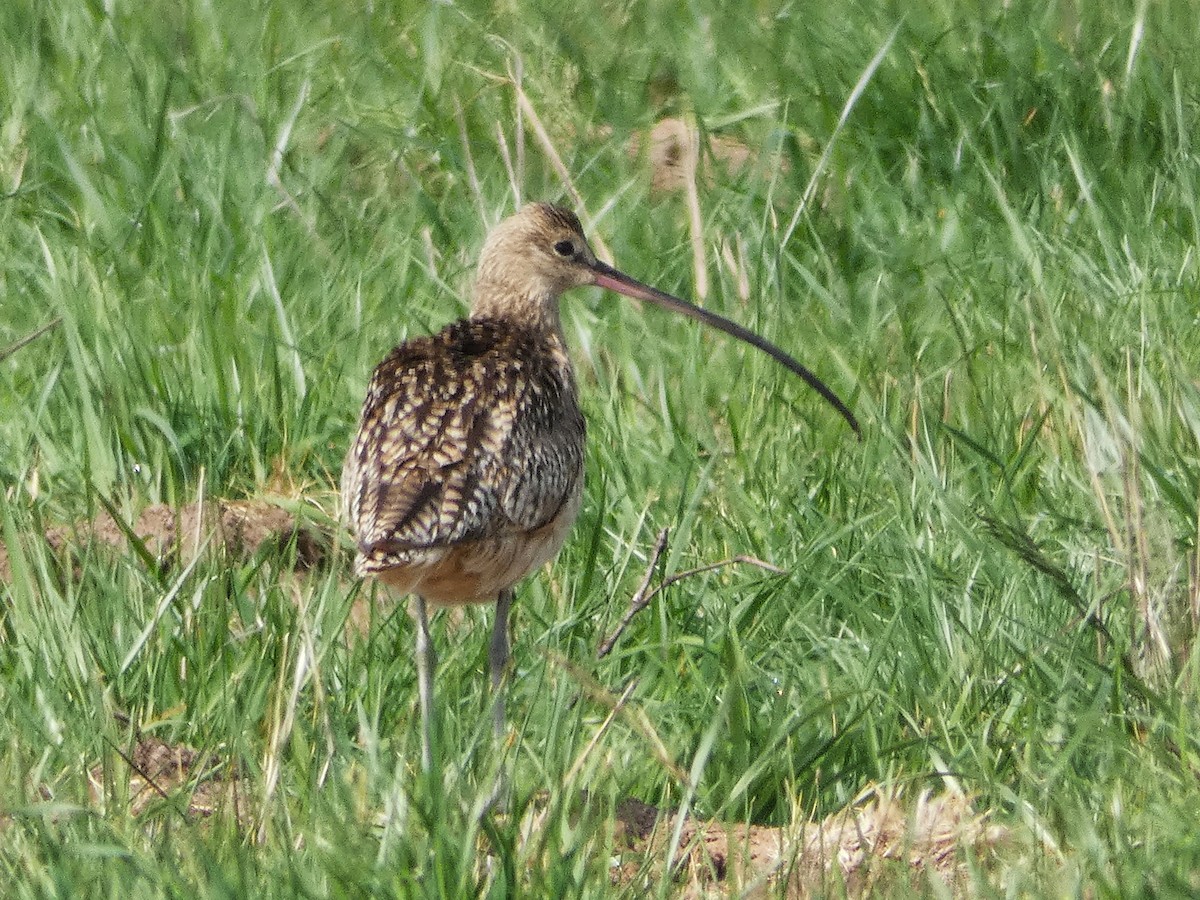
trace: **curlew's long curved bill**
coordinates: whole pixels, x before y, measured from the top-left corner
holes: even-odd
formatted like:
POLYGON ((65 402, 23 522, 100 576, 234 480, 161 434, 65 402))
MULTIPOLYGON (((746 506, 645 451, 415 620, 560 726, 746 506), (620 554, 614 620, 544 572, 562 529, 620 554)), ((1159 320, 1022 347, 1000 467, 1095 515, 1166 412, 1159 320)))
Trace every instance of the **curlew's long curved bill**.
POLYGON ((597 260, 591 267, 597 286, 637 299, 653 303, 661 307, 687 316, 726 333, 765 352, 805 381, 839 412, 861 439, 860 427, 854 415, 840 398, 812 372, 780 348, 736 323, 717 314, 644 284, 597 260))

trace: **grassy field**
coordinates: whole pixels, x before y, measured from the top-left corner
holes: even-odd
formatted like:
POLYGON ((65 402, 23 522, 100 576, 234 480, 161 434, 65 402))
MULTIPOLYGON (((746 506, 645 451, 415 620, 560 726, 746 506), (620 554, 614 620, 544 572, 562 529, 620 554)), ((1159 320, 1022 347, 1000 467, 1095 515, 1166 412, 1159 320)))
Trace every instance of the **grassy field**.
POLYGON ((661 877, 671 846, 623 852, 613 815, 627 797, 725 822, 798 829, 885 790, 910 809, 922 792, 957 792, 1005 838, 959 849, 955 883, 895 862, 874 881, 844 883, 841 874, 764 885, 769 894, 1183 897, 1200 893, 1200 744, 1197 730, 1200 492, 1200 173, 1195 5, 1187 2, 830 4, 248 3, 148 4, 6 0, 0 13, 0 517, 11 572, 0 588, 0 893, 7 897, 636 896, 697 890, 696 873, 661 877), (490 740, 486 610, 436 620, 445 771, 437 784, 420 777, 411 620, 351 578, 344 550, 301 573, 290 545, 239 557, 209 546, 157 567, 134 551, 107 553, 80 534, 67 563, 40 537, 48 527, 212 498, 270 500, 319 529, 335 530, 337 477, 371 368, 393 344, 464 314, 474 259, 487 227, 529 198, 576 204, 623 270, 731 316, 792 351, 852 404, 865 428, 861 444, 818 397, 763 356, 685 321, 589 290, 563 302, 590 429, 585 507, 562 556, 518 591, 508 742, 490 740), (188 809, 199 775, 133 809, 129 756, 145 736, 198 750, 223 786, 211 816, 188 809), (666 115, 699 124, 700 165, 694 193, 653 188, 646 132, 666 115), (600 661, 595 648, 628 606, 662 528, 671 535, 654 580, 745 554, 783 570, 728 564, 672 583, 600 661), (480 813, 499 766, 514 779, 508 813, 480 813), (3 350, 53 320, 59 325, 19 349, 3 350))

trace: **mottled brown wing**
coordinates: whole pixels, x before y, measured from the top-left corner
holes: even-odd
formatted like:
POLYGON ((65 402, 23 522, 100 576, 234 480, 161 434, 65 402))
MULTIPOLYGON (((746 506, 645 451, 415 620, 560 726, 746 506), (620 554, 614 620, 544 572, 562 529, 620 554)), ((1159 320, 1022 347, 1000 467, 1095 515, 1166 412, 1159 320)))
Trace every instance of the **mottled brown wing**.
POLYGON ((582 466, 582 420, 575 405, 573 385, 565 354, 548 353, 527 335, 486 322, 459 322, 435 336, 402 344, 375 370, 365 403, 359 431, 348 455, 342 482, 343 504, 360 553, 397 555, 535 528, 545 523, 564 505, 576 483, 566 476, 573 466, 576 479, 582 466), (556 435, 565 421, 573 425, 578 418, 578 439, 556 435))
POLYGON ((349 453, 342 486, 349 522, 361 553, 386 544, 394 552, 448 545, 485 534, 501 523, 496 521, 497 500, 480 478, 480 469, 501 444, 487 407, 472 396, 470 379, 438 350, 435 339, 421 339, 399 347, 375 370, 366 400, 357 436, 349 453))
POLYGON ((518 408, 519 412, 502 457, 506 462, 497 484, 500 507, 507 519, 529 531, 553 520, 578 489, 584 466, 585 424, 576 404, 574 384, 567 369, 567 381, 560 380, 547 371, 533 371, 526 380, 518 408))

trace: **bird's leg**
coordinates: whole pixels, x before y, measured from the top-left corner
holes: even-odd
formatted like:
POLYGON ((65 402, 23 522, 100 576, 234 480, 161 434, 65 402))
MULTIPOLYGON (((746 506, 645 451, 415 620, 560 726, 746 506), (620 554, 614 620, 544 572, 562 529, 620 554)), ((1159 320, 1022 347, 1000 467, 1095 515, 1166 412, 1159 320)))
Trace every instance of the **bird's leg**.
POLYGON ((414 603, 417 632, 416 637, 416 652, 418 676, 419 702, 422 717, 421 754, 422 769, 427 774, 433 772, 433 749, 435 742, 436 726, 433 693, 433 677, 437 662, 436 653, 431 637, 425 599, 416 594, 414 603))
MULTIPOLYGON (((505 730, 505 701, 504 684, 506 668, 509 656, 508 619, 514 596, 513 589, 507 589, 498 594, 493 631, 489 647, 489 661, 490 677, 493 693, 493 723, 495 740, 498 744, 503 738, 505 730)), ((508 782, 505 763, 502 756, 490 796, 483 805, 484 812, 506 809, 505 798, 508 782)))
POLYGON ((514 596, 512 588, 500 592, 497 603, 493 631, 489 648, 489 663, 492 689, 494 693, 493 720, 495 738, 499 739, 503 737, 505 726, 505 699, 502 690, 506 665, 509 657, 508 624, 509 613, 514 596))

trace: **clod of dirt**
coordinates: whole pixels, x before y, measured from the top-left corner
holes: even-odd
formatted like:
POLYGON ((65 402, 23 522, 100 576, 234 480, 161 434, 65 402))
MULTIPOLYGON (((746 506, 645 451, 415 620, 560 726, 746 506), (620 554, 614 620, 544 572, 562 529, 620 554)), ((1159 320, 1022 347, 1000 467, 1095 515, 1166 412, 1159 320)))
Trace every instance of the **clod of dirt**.
MULTIPOLYGON (((285 547, 295 541, 297 569, 308 569, 320 563, 328 549, 325 538, 310 524, 298 524, 290 513, 270 503, 254 500, 214 500, 187 504, 177 509, 161 503, 147 507, 129 527, 148 553, 161 565, 170 565, 182 556, 190 557, 206 545, 221 549, 234 558, 243 559, 253 556, 264 546, 285 547)), ((44 538, 57 555, 64 556, 66 551, 91 545, 111 547, 123 552, 129 552, 126 530, 105 511, 89 521, 47 527, 44 538)), ((0 582, 10 581, 12 576, 8 548, 0 543, 0 582)), ((74 576, 79 576, 77 564, 73 564, 74 576)))
POLYGON ((851 893, 861 893, 883 878, 894 878, 898 872, 912 872, 913 878, 922 872, 933 872, 950 887, 967 879, 967 856, 984 859, 1009 837, 1007 828, 987 821, 987 815, 978 813, 965 795, 949 791, 935 796, 928 790, 921 793, 912 805, 902 803, 899 794, 881 791, 865 806, 830 816, 805 836, 804 860, 821 863, 827 870, 836 863, 851 893))
MULTIPOLYGON (((122 752, 107 774, 108 779, 127 779, 127 794, 131 815, 139 818, 154 802, 173 803, 190 819, 211 816, 218 807, 238 809, 237 798, 238 777, 222 770, 222 763, 217 756, 205 756, 190 747, 170 744, 157 738, 143 738, 137 742, 130 754, 122 752)), ((108 784, 104 765, 98 764, 89 771, 89 791, 93 802, 100 806, 115 796, 124 796, 125 785, 108 784)))
MULTIPOLYGON (((842 884, 850 896, 859 896, 883 885, 905 883, 915 886, 930 872, 951 888, 967 877, 966 858, 982 858, 1008 836, 1004 827, 986 824, 986 816, 976 812, 968 799, 958 793, 922 793, 913 804, 903 804, 898 794, 879 791, 870 803, 833 814, 824 820, 786 828, 702 821, 689 817, 682 828, 677 876, 687 884, 685 896, 705 896, 714 891, 773 885, 773 892, 786 883, 786 897, 823 896, 832 885, 842 884)), ((663 858, 676 814, 628 799, 617 806, 614 839, 626 859, 663 858)), ((640 873, 637 863, 622 862, 613 871, 614 882, 627 885, 640 873)))
MULTIPOLYGON (((629 142, 628 151, 631 158, 639 158, 645 146, 646 157, 651 169, 651 190, 656 193, 667 193, 681 190, 685 187, 688 176, 685 165, 689 142, 699 142, 699 131, 681 118, 664 118, 656 123, 643 140, 641 135, 634 135, 629 142)), ((749 147, 736 139, 722 135, 710 135, 706 153, 701 154, 700 173, 705 182, 711 180, 711 161, 722 165, 728 175, 734 175, 742 171, 751 163, 753 154, 749 147)))

